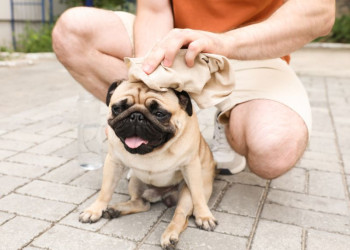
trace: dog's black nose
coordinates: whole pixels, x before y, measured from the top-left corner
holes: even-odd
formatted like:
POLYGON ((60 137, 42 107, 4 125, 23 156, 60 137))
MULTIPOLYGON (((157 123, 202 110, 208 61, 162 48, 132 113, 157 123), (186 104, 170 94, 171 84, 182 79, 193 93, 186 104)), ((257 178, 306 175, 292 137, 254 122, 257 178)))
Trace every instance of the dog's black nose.
POLYGON ((143 114, 138 112, 134 112, 136 113, 132 113, 130 116, 130 121, 133 122, 141 122, 145 119, 143 114))

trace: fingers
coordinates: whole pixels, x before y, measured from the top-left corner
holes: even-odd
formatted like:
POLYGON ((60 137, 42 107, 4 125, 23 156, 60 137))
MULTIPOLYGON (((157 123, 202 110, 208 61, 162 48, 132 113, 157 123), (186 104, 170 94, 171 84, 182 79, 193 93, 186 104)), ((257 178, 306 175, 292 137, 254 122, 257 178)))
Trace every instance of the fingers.
POLYGON ((143 69, 145 73, 149 74, 153 72, 157 68, 162 61, 163 65, 167 67, 171 67, 173 63, 175 57, 179 50, 185 44, 186 40, 186 36, 182 30, 177 29, 173 29, 173 30, 169 32, 167 36, 161 41, 157 43, 146 57, 143 64, 143 69))
POLYGON ((144 61, 142 67, 143 71, 147 74, 151 74, 161 62, 164 58, 165 54, 165 50, 161 48, 157 47, 151 50, 151 51, 144 61))
POLYGON ((143 64, 143 70, 146 74, 150 74, 160 65, 161 61, 165 67, 171 67, 176 56, 179 51, 182 47, 187 46, 188 48, 185 59, 187 66, 192 67, 194 64, 195 59, 199 53, 204 52, 210 52, 215 51, 216 47, 213 47, 213 36, 207 34, 207 33, 199 31, 187 29, 173 29, 165 38, 156 45, 146 57, 143 64))
POLYGON ((187 65, 191 68, 194 64, 195 59, 198 55, 199 53, 204 52, 207 50, 207 44, 208 42, 204 39, 198 39, 189 44, 187 52, 185 56, 185 60, 187 65))

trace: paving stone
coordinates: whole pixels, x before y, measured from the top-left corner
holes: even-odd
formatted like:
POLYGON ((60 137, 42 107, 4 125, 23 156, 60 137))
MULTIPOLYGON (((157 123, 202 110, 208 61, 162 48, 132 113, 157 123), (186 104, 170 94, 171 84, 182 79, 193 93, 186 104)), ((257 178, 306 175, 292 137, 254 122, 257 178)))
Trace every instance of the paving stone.
POLYGON ((0 176, 0 198, 7 194, 11 192, 18 187, 30 181, 28 179, 20 178, 21 177, 5 176, 0 176))
POLYGON ((145 244, 144 244, 138 249, 143 250, 160 250, 161 248, 160 246, 145 244))
POLYGON ((208 202, 208 207, 212 209, 216 204, 220 198, 221 196, 221 194, 224 188, 226 187, 227 183, 223 181, 215 180, 213 186, 213 190, 210 198, 208 202))
POLYGON ((59 137, 69 138, 73 139, 77 139, 77 128, 73 129, 72 129, 59 135, 59 137))
POLYGON ((271 181, 271 188, 275 189, 288 190, 298 192, 305 192, 306 184, 306 170, 297 168, 293 168, 288 172, 281 176, 271 181))
POLYGON ((0 152, 0 160, 2 160, 17 153, 16 151, 5 150, 1 149, 0 152))
POLYGON ((301 161, 295 166, 299 166, 298 167, 310 170, 319 170, 329 172, 333 172, 340 173, 342 167, 340 162, 332 162, 328 161, 318 160, 301 159, 301 161))
POLYGON ((24 186, 17 190, 17 193, 19 193, 46 199, 59 201, 76 204, 79 204, 85 200, 95 192, 94 190, 66 185, 47 182, 45 181, 35 180, 30 183, 24 186))
POLYGON ((56 125, 62 122, 63 117, 56 117, 52 118, 40 121, 33 122, 33 123, 22 128, 21 127, 21 131, 28 133, 40 133, 40 132, 56 125))
POLYGON ((39 154, 44 155, 48 155, 57 150, 64 147, 69 144, 72 143, 72 139, 64 138, 53 138, 33 147, 26 151, 29 153, 39 154))
POLYGON ((312 117, 314 122, 313 126, 313 130, 318 131, 325 131, 322 129, 318 129, 321 128, 329 128, 329 131, 331 131, 333 126, 332 123, 332 119, 329 113, 329 112, 328 108, 322 107, 317 107, 313 106, 312 109, 312 117))
POLYGON ((56 116, 60 116, 64 111, 63 109, 59 110, 52 110, 46 107, 47 108, 41 108, 40 112, 39 112, 35 115, 31 116, 30 119, 38 121, 47 120, 49 118, 56 116))
POLYGON ((258 225, 254 239, 253 238, 252 250, 256 250, 263 249, 261 250, 278 249, 292 249, 290 250, 302 249, 302 243, 301 245, 302 235, 302 228, 270 221, 260 220, 258 225))
POLYGON ((7 118, 2 118, 0 121, 0 126, 3 131, 11 131, 24 128, 24 127, 28 126, 28 124, 32 123, 32 121, 25 118, 17 119, 13 119, 13 117, 5 117, 7 118))
POLYGON ((253 173, 248 171, 244 171, 237 174, 231 175, 219 175, 215 178, 222 180, 225 180, 232 183, 236 183, 264 187, 266 186, 266 180, 261 178, 253 173))
POLYGON ((68 131, 69 131, 77 126, 76 124, 66 123, 59 123, 61 124, 56 124, 56 125, 49 128, 43 130, 39 132, 39 133, 43 135, 56 136, 68 131))
POLYGON ((23 250, 41 250, 41 248, 39 248, 30 246, 28 247, 23 248, 23 250))
MULTIPOLYGON (((223 234, 217 233, 214 231, 209 232, 204 230, 188 227, 180 236, 176 249, 183 250, 195 250, 210 249, 231 250, 238 249, 236 250, 246 249, 247 239, 245 238, 223 234)), ((150 236, 146 241, 147 244, 160 245, 160 239, 162 234, 165 230, 168 223, 160 222, 150 236)))
POLYGON ((115 191, 117 193, 124 194, 128 195, 129 193, 128 189, 128 185, 129 183, 127 179, 123 177, 119 182, 115 191))
POLYGON ((258 205, 262 196, 264 189, 260 187, 245 185, 238 184, 234 184, 228 189, 218 207, 217 210, 221 211, 225 211, 236 214, 249 216, 251 217, 255 217, 257 211, 258 205))
POLYGON ((51 171, 45 175, 41 177, 41 179, 46 180, 47 180, 59 183, 63 183, 67 184, 78 177, 79 176, 83 175, 85 171, 81 168, 76 160, 71 160, 63 165, 51 171))
POLYGON ((345 199, 345 195, 344 191, 343 182, 341 174, 334 173, 330 173, 318 171, 310 171, 309 174, 309 193, 313 195, 323 196, 342 199, 345 199))
POLYGON ((87 172, 70 183, 72 185, 86 188, 95 189, 100 189, 102 184, 103 168, 100 168, 100 169, 89 171, 87 171, 87 172))
POLYGON ((1 225, 5 222, 13 218, 14 217, 16 216, 13 214, 6 213, 4 212, 0 212, 0 225, 1 225))
POLYGON ((100 230, 101 233, 110 235, 124 238, 136 241, 139 241, 143 239, 157 221, 167 207, 161 203, 157 203, 151 205, 151 210, 145 212, 127 215, 119 217, 110 221, 104 226, 100 230))
MULTIPOLYGON (((68 159, 74 159, 78 157, 78 145, 77 140, 75 140, 70 143, 52 153, 51 155, 52 155, 65 158, 68 159)), ((64 137, 60 137, 58 138, 62 138, 64 137)))
POLYGON ((254 219, 248 217, 231 214, 213 211, 213 214, 218 221, 219 223, 217 227, 216 227, 214 231, 218 233, 222 233, 227 234, 244 237, 249 237, 251 231, 253 226, 254 220, 254 219))
POLYGON ((32 143, 40 143, 49 139, 51 137, 42 135, 20 131, 17 130, 6 134, 7 135, 2 136, 2 138, 12 140, 27 142, 32 143))
POLYGON ((310 210, 334 214, 344 215, 348 215, 348 210, 346 201, 342 200, 321 197, 304 194, 290 192, 277 190, 270 190, 267 197, 267 202, 275 203, 280 205, 310 210))
POLYGON ((71 204, 64 203, 56 201, 46 200, 40 198, 25 196, 17 194, 11 194, 1 199, 0 200, 0 210, 21 215, 44 220, 53 221, 58 221, 75 208, 75 206, 71 204))
POLYGON ((348 125, 336 124, 336 130, 338 139, 340 139, 344 137, 348 137, 350 132, 350 129, 348 125))
POLYGON ((8 157, 8 161, 17 163, 30 164, 28 165, 40 166, 48 168, 52 168, 57 167, 61 165, 66 162, 68 160, 60 157, 41 155, 40 155, 28 153, 21 153, 9 158, 8 157))
POLYGON ((59 250, 73 249, 76 250, 85 250, 108 249, 121 249, 126 250, 130 249, 135 249, 136 244, 127 240, 110 237, 103 235, 60 225, 56 225, 48 231, 33 241, 32 245, 43 248, 59 250))
POLYGON ((0 149, 6 150, 19 151, 23 151, 33 146, 35 144, 33 143, 26 142, 11 140, 5 139, 1 139, 0 137, 0 149))
POLYGON ((303 160, 307 159, 308 160, 312 160, 328 162, 336 163, 340 163, 340 161, 339 157, 337 153, 332 154, 328 153, 324 153, 316 152, 306 151, 303 156, 302 158, 303 160))
POLYGON ((327 231, 350 235, 350 221, 347 216, 343 216, 318 212, 296 208, 282 206, 275 204, 265 204, 261 215, 261 219, 262 218, 283 223, 296 225, 301 227, 312 228, 327 231))
POLYGON ((310 249, 335 250, 333 249, 342 250, 348 250, 349 248, 350 236, 341 235, 313 230, 308 230, 307 237, 307 248, 310 249))
POLYGON ((41 166, 36 166, 19 163, 1 161, 0 164, 0 173, 2 173, 8 175, 23 177, 28 178, 35 178, 43 174, 48 171, 50 171, 46 168, 41 166))
POLYGON ((27 244, 32 241, 33 238, 37 236, 51 226, 51 223, 46 222, 23 217, 17 216, 0 227, 0 240, 1 244, 0 249, 4 249, 8 250, 13 249, 20 249, 27 244))
POLYGON ((316 152, 327 153, 338 153, 337 148, 335 140, 331 138, 325 138, 315 137, 311 137, 311 139, 308 146, 308 150, 316 152))

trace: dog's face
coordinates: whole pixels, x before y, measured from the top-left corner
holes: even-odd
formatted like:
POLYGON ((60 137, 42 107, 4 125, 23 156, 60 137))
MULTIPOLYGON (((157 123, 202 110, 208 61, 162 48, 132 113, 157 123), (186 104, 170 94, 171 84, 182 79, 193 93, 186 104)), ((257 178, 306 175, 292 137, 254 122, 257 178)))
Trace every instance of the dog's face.
POLYGON ((192 116, 192 104, 189 95, 185 92, 179 92, 172 90, 165 92, 159 92, 149 89, 144 83, 131 83, 125 81, 113 83, 110 87, 107 94, 106 103, 110 110, 108 121, 109 124, 128 152, 135 154, 146 154, 151 152, 156 149, 160 148, 175 136, 179 129, 176 123, 182 122, 192 116))

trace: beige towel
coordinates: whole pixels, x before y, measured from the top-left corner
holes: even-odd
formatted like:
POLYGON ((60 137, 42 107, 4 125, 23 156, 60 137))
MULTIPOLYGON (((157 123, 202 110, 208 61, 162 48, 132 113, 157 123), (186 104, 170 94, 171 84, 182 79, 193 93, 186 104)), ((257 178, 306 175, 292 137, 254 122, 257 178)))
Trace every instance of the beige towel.
POLYGON ((185 91, 189 93, 193 100, 197 103, 200 108, 207 108, 216 105, 219 109, 224 103, 226 98, 230 95, 234 88, 234 71, 230 61, 226 57, 207 53, 202 53, 197 56, 193 67, 188 67, 185 62, 185 56, 186 50, 180 50, 171 67, 166 67, 161 64, 154 72, 148 75, 142 70, 142 66, 143 58, 125 58, 125 61, 129 69, 128 81, 133 82, 143 82, 150 88, 159 91, 167 91, 168 88, 172 88, 178 91, 185 91))

